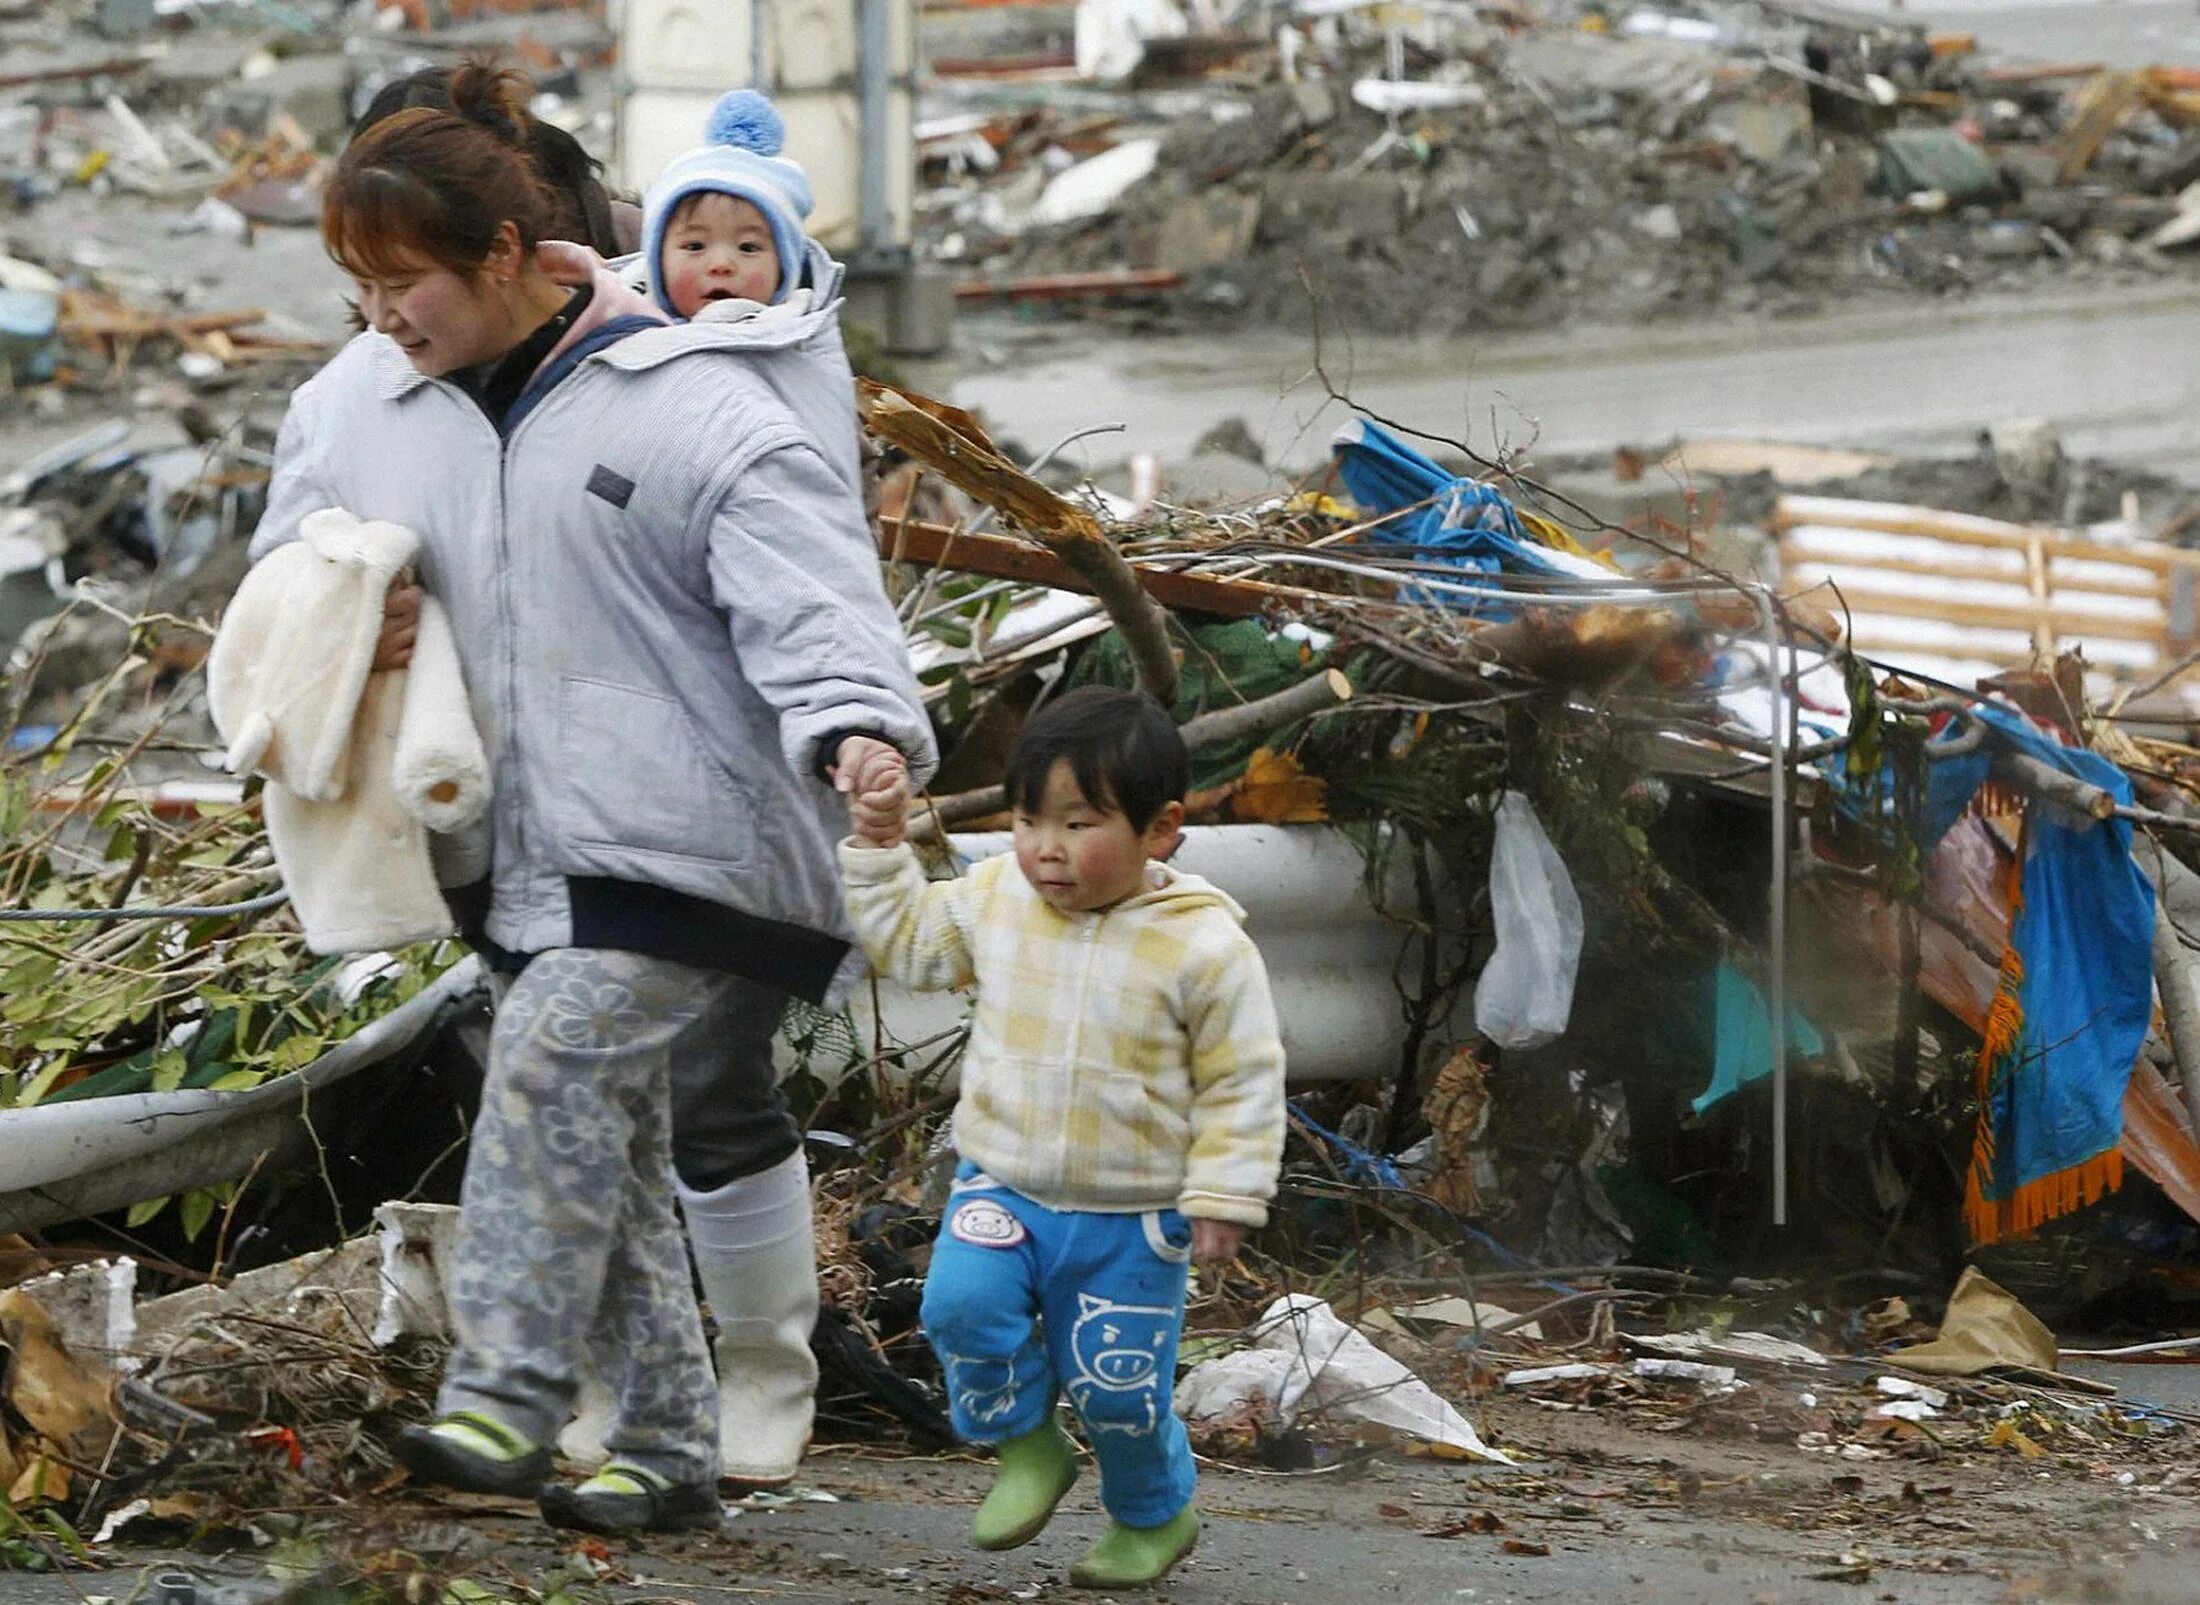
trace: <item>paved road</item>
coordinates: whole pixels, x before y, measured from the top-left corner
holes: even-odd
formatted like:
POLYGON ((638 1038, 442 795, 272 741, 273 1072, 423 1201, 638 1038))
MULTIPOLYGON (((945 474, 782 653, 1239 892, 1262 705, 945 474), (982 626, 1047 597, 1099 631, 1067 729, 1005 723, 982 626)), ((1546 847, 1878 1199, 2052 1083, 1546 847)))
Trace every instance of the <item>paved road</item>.
POLYGON ((1978 33, 1983 46, 2000 53, 2034 59, 2076 62, 2099 61, 2111 66, 2130 67, 2157 64, 2200 65, 2200 8, 2190 0, 1920 0, 1904 7, 1876 6, 1944 28, 1978 33))
MULTIPOLYGON (((1693 435, 1742 435, 1929 453, 1966 451, 1984 424, 2011 415, 2044 415, 2060 423, 2071 450, 2112 456, 2200 478, 2200 287, 2162 284, 2085 297, 1929 304, 1796 322, 1727 322, 1430 341, 1332 338, 1322 358, 1331 379, 1364 407, 1487 448, 1499 438, 1560 453, 1693 435)), ((1345 409, 1325 399, 1310 335, 1278 331, 1168 337, 1049 331, 973 322, 963 347, 995 359, 942 377, 958 401, 1012 425, 1017 440, 1038 448, 1093 422, 1127 422, 1128 434, 1092 443, 1091 459, 1106 462, 1137 450, 1178 457, 1209 426, 1233 415, 1245 418, 1273 461, 1302 466, 1318 458, 1345 409)))

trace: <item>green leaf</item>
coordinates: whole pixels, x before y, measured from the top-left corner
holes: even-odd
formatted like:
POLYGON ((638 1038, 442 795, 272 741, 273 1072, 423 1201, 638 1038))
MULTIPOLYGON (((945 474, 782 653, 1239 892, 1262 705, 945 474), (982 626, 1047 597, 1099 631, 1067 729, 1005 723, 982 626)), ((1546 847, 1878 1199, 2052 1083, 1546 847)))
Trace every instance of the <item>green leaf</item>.
POLYGON ((179 1087, 190 1068, 190 1062, 185 1053, 172 1049, 160 1052, 153 1062, 150 1074, 150 1089, 155 1092, 172 1092, 179 1087))
POLYGON ((233 1069, 207 1084, 207 1090, 222 1091, 240 1091, 249 1090, 262 1084, 266 1078, 266 1072, 254 1069, 233 1069))
POLYGON ((133 1230, 143 1227, 160 1214, 170 1201, 168 1195, 159 1198, 143 1201, 131 1207, 126 1217, 126 1227, 133 1230))
POLYGON ((29 1082, 22 1090, 17 1100, 18 1106, 29 1107, 37 1105, 43 1101, 55 1083, 71 1066, 64 1060, 48 1066, 29 1082))
POLYGON ((314 1033, 298 1032, 287 1037, 272 1053, 271 1062, 276 1073, 284 1073, 298 1070, 312 1063, 327 1047, 324 1037, 314 1033))
POLYGON ((213 1216, 218 1201, 212 1193, 203 1189, 196 1189, 184 1195, 180 1208, 180 1221, 187 1241, 195 1243, 213 1216))
POLYGON ((959 673, 950 681, 946 704, 946 712, 950 724, 960 725, 968 719, 972 703, 972 689, 967 676, 959 673))

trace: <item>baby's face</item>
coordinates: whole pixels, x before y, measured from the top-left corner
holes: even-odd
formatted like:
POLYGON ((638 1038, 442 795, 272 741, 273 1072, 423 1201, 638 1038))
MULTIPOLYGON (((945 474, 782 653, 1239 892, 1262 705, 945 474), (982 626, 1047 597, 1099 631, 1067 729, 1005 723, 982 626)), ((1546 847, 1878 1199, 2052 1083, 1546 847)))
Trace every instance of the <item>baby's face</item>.
POLYGON ((669 299, 680 317, 691 318, 712 301, 737 298, 772 303, 781 280, 781 265, 771 228, 763 213, 749 201, 723 193, 711 192, 690 197, 680 205, 666 231, 660 267, 669 299))

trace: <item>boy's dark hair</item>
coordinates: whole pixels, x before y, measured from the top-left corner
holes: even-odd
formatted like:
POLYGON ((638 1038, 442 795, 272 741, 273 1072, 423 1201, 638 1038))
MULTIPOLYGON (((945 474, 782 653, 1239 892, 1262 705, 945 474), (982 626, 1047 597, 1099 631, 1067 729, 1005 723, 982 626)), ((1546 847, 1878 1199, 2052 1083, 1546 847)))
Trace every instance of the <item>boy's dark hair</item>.
POLYGON ((1181 735, 1166 710, 1144 693, 1090 685, 1071 692, 1041 709, 1025 726, 1010 761, 1004 787, 1011 805, 1029 812, 1039 807, 1056 760, 1067 759, 1080 791, 1090 803, 1122 812, 1135 830, 1143 832, 1170 802, 1182 802, 1189 788, 1189 755, 1181 735))

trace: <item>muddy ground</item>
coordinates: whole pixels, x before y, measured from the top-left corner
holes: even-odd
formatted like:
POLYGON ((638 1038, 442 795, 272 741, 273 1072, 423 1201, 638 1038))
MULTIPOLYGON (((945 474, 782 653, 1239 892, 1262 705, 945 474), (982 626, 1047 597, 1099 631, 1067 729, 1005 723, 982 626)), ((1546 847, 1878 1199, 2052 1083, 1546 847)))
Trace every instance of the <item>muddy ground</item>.
MULTIPOLYGON (((1482 1427, 1520 1454, 1520 1469, 1449 1464, 1392 1453, 1301 1475, 1208 1466, 1199 1499, 1209 1522, 1199 1550, 1158 1595, 1188 1605, 1298 1605, 1361 1600, 1522 1602, 1617 1600, 1799 1605, 1817 1601, 1988 1602, 2118 1601, 2136 1605, 2188 1605, 2200 1592, 2200 1480, 2178 1479, 2191 1460, 2188 1437, 2170 1438, 2159 1456, 2026 1461, 2011 1453, 1857 1462, 1800 1450, 1789 1440, 1648 1431, 1605 1414, 1561 1413, 1507 1397, 1485 1410, 1482 1427)), ((1089 1477, 1072 1493, 1053 1531, 1025 1551, 991 1556, 970 1549, 964 1535, 988 1468, 972 1458, 910 1459, 841 1446, 812 1455, 804 1481, 836 1501, 737 1512, 722 1536, 660 1538, 608 1546, 602 1598, 626 1603, 763 1599, 858 1605, 1093 1597, 1066 1587, 1067 1566, 1101 1527, 1089 1477)), ((552 1541, 524 1506, 462 1496, 447 1500, 393 1500, 343 1513, 341 1526, 363 1559, 400 1550, 460 1552, 448 1569, 490 1581, 509 1576, 541 1586, 564 1573, 572 1547, 552 1541)), ((8 1605, 60 1605, 88 1594, 130 1595, 137 1569, 190 1568, 202 1578, 201 1599, 261 1600, 277 1592, 264 1558, 245 1554, 218 1561, 140 1550, 107 1576, 0 1579, 8 1605)))

